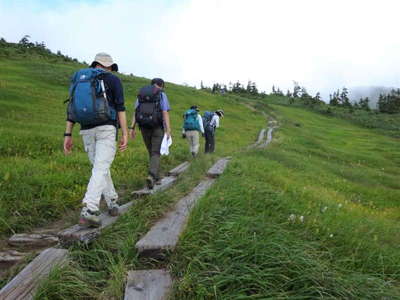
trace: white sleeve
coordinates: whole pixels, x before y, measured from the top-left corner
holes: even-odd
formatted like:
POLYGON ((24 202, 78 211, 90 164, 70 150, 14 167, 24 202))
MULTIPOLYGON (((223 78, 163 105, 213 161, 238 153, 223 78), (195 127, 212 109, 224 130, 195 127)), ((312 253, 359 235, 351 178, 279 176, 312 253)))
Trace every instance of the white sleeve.
POLYGON ((213 116, 215 124, 215 128, 219 128, 219 116, 215 115, 214 114, 214 118, 213 116))
POLYGON ((198 120, 200 128, 200 130, 204 135, 204 130, 202 118, 200 114, 198 114, 198 120))

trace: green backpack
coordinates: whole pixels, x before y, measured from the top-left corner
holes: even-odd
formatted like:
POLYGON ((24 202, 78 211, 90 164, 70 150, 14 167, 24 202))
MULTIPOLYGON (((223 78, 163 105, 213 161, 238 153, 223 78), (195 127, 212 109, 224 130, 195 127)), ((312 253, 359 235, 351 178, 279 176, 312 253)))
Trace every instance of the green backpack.
POLYGON ((193 109, 190 109, 186 111, 184 115, 184 124, 183 126, 184 130, 200 130, 200 127, 198 119, 198 113, 197 111, 193 109))

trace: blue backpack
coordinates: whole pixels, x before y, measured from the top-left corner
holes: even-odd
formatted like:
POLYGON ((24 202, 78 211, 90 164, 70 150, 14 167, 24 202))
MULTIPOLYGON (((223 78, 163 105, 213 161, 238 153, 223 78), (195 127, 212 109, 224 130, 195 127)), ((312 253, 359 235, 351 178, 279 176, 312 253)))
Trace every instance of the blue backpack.
POLYGON ((184 130, 196 130, 200 131, 200 127, 198 119, 198 112, 194 109, 190 109, 186 111, 184 115, 184 122, 183 126, 184 130))
POLYGON ((213 129, 211 130, 215 129, 211 126, 211 122, 214 115, 214 112, 213 112, 208 111, 204 112, 202 119, 203 117, 203 125, 204 129, 213 129))
POLYGON ((69 92, 69 102, 67 111, 68 119, 72 120, 84 126, 93 125, 99 125, 111 120, 116 120, 116 110, 110 106, 107 99, 103 77, 107 72, 98 68, 86 68, 78 71, 73 75, 69 92))

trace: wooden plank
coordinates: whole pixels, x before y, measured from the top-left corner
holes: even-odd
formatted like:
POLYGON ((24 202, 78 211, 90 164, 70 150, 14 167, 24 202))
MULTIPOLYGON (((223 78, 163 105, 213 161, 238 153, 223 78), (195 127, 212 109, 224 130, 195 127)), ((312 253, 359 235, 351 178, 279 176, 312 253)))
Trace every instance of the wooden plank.
POLYGON ((22 300, 33 299, 34 294, 42 279, 44 279, 55 266, 65 264, 67 261, 67 257, 68 251, 64 249, 48 248, 42 252, 15 277, 5 286, 0 290, 0 299, 5 300, 22 300))
POLYGON ((58 237, 53 235, 45 234, 15 234, 9 238, 8 243, 9 245, 26 248, 27 247, 31 248, 40 247, 48 247, 56 245, 58 242, 58 237))
POLYGON ((171 176, 178 176, 182 173, 187 170, 190 165, 190 163, 186 161, 187 162, 184 162, 168 172, 168 175, 171 176))
POLYGON ((267 139, 265 143, 264 142, 263 147, 267 147, 270 142, 271 144, 272 138, 272 133, 275 128, 276 127, 271 127, 273 128, 269 128, 267 134, 267 139))
POLYGON ((175 248, 181 233, 184 229, 189 215, 197 200, 202 197, 214 182, 216 179, 206 179, 202 181, 194 188, 192 192, 180 200, 175 206, 174 210, 169 212, 153 226, 145 236, 136 243, 136 247, 141 254, 149 255, 157 257, 161 256, 165 250, 172 250, 175 248))
POLYGON ((125 295, 124 300, 166 300, 168 299, 172 289, 172 280, 170 274, 167 270, 162 269, 160 270, 147 270, 129 271, 125 291, 125 295))
POLYGON ((0 254, 0 265, 3 264, 13 264, 22 261, 27 254, 27 253, 20 252, 13 250, 8 250, 6 251, 1 251, 0 254))
POLYGON ((258 138, 256 142, 256 144, 260 144, 264 138, 265 136, 266 129, 262 129, 259 134, 258 138))
POLYGON ((99 228, 94 228, 81 226, 77 224, 58 233, 58 235, 60 242, 63 246, 67 246, 75 242, 81 242, 87 244, 94 239, 99 235, 102 229, 111 225, 116 222, 120 215, 121 215, 127 212, 129 208, 133 205, 133 201, 131 201, 119 207, 119 216, 110 216, 107 212, 100 215, 100 219, 102 220, 102 224, 99 228))
POLYGON ((150 195, 155 193, 160 192, 168 188, 173 185, 173 184, 177 179, 177 177, 173 176, 169 176, 162 178, 161 183, 160 185, 154 185, 154 187, 153 189, 149 189, 146 187, 140 190, 132 192, 132 194, 135 198, 139 198, 143 196, 150 195))
POLYGON ((229 158, 225 157, 225 158, 220 159, 208 170, 207 175, 208 176, 212 178, 215 178, 221 175, 224 171, 229 161, 229 158))

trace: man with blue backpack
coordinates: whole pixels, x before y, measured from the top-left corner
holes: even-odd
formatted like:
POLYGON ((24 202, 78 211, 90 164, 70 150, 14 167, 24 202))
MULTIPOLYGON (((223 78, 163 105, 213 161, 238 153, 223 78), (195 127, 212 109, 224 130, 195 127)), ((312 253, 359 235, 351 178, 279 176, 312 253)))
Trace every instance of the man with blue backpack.
POLYGON ((217 127, 218 129, 220 122, 220 118, 224 118, 224 113, 222 109, 218 109, 217 111, 213 112, 206 111, 203 116, 203 123, 205 134, 205 153, 211 153, 215 151, 215 132, 217 127))
POLYGON ((118 66, 113 61, 110 55, 103 53, 98 53, 89 68, 79 70, 73 75, 69 93, 70 94, 67 115, 66 129, 64 135, 64 151, 66 155, 71 153, 73 145, 72 138, 72 131, 75 123, 79 123, 81 127, 80 134, 83 138, 84 148, 93 167, 91 176, 83 202, 79 224, 97 227, 101 225, 99 205, 102 195, 107 203, 109 215, 118 216, 118 206, 117 201, 118 197, 111 178, 110 169, 116 153, 116 144, 118 128, 120 126, 122 130, 119 146, 120 151, 126 151, 128 140, 128 134, 125 111, 123 89, 120 79, 110 71, 118 71, 118 66))
POLYGON ((194 158, 198 153, 199 147, 199 131, 204 135, 204 131, 202 118, 198 112, 199 112, 198 106, 191 106, 190 109, 185 112, 184 114, 183 133, 182 131, 183 136, 187 139, 189 146, 190 152, 194 158))

